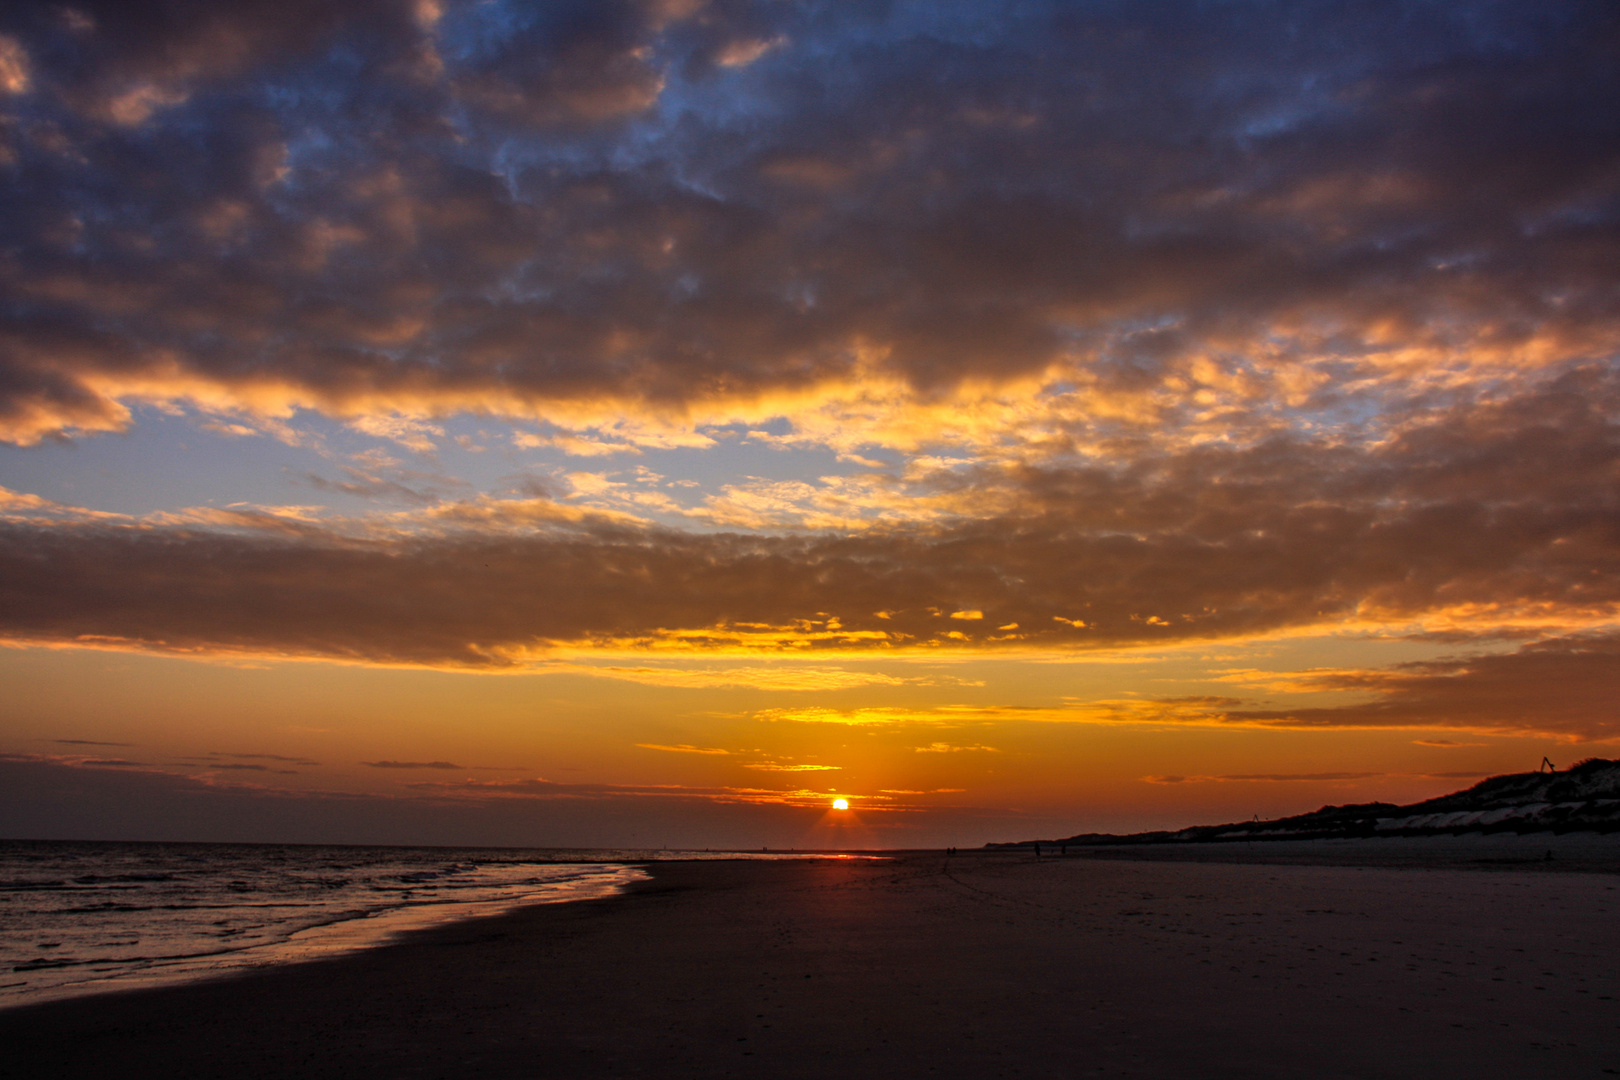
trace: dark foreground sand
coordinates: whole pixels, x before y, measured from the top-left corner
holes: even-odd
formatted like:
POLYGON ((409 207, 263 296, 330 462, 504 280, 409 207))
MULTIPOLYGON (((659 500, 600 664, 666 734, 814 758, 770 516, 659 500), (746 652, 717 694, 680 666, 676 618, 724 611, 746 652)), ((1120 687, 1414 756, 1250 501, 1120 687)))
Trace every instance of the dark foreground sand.
POLYGON ((396 946, 223 982, 89 998, 0 1012, 0 1071, 15 1077, 965 1077, 1595 1078, 1620 1074, 1620 877, 1612 873, 1547 873, 1499 863, 1487 869, 1431 869, 1080 857, 1036 860, 1025 852, 959 856, 913 855, 886 862, 656 864, 653 881, 618 899, 543 907, 424 933, 396 946))

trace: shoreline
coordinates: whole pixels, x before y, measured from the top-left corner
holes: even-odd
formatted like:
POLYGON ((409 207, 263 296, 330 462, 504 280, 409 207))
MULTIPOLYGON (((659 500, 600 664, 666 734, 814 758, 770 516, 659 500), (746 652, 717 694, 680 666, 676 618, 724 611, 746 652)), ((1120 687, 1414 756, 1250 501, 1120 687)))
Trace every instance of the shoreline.
POLYGON ((775 860, 807 857, 795 854, 543 849, 441 849, 313 846, 291 860, 288 845, 213 845, 5 841, 5 906, 0 924, 0 1009, 147 987, 182 985, 381 947, 411 931, 504 913, 529 906, 611 895, 646 875, 644 865, 665 858, 775 860))
POLYGON ((973 852, 953 857, 910 852, 888 860, 720 861, 647 864, 648 878, 615 897, 533 907, 416 932, 390 945, 231 979, 19 1007, 0 1013, 0 1037, 32 1076, 103 1077, 111 1060, 129 1077, 574 1077, 1131 1075, 1141 1077, 1600 1077, 1620 1068, 1620 935, 1615 931, 1620 884, 1603 875, 1435 868, 1423 875, 1396 868, 1066 858, 973 852))
MULTIPOLYGON (((85 977, 25 991, 15 997, 0 997, 0 1012, 42 1004, 245 977, 279 968, 339 958, 390 945, 431 930, 499 916, 531 907, 609 898, 646 876, 635 864, 615 864, 614 880, 561 881, 525 897, 410 903, 369 912, 347 913, 296 931, 283 938, 209 952, 155 958, 140 966, 105 967, 106 961, 94 961, 55 970, 85 977)), ((583 869, 608 868, 608 864, 578 863, 583 869)))

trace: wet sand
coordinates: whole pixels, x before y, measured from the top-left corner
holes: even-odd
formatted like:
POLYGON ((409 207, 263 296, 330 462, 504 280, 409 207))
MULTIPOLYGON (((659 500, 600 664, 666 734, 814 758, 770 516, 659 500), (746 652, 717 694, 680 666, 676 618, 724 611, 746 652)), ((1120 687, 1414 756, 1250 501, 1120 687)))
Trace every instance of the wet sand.
POLYGON ((541 907, 421 933, 398 945, 228 981, 89 998, 0 1012, 1 1073, 32 1077, 1003 1077, 1596 1078, 1620 1074, 1620 875, 1546 872, 1496 862, 1485 869, 1286 864, 1137 857, 1039 859, 1026 853, 914 854, 888 862, 654 864, 652 880, 615 899, 541 907))

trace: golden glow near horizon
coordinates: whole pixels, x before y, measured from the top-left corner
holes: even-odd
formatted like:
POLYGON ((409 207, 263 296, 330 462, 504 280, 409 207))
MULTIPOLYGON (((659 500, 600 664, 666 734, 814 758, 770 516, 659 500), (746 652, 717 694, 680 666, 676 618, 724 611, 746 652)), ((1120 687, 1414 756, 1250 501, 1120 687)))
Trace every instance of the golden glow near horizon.
POLYGON ((0 183, 8 186, 0 341, 0 784, 32 793, 0 833, 679 846, 950 845, 1298 812, 1331 802, 1412 801, 1541 760, 1614 753, 1620 610, 1614 523, 1620 462, 1620 319, 1615 310, 1615 150, 1605 139, 1608 68, 1585 6, 1370 5, 1311 34, 1243 6, 1126 8, 622 3, 580 22, 547 5, 447 3, 433 20, 388 0, 364 18, 337 4, 312 21, 225 5, 205 28, 138 15, 120 30, 45 12, 0 35, 0 183))
POLYGON ((849 809, 850 804, 848 800, 840 797, 832 800, 832 806, 834 810, 844 811, 849 809))

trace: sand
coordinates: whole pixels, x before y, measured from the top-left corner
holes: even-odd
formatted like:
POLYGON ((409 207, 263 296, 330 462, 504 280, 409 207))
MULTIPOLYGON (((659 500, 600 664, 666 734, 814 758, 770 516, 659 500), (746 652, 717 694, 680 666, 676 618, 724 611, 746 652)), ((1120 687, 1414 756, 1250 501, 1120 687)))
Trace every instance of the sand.
POLYGON ((227 981, 80 999, 0 1012, 1 1070, 20 1077, 1020 1077, 1581 1078, 1620 1074, 1620 875, 1542 872, 1503 862, 1481 870, 1108 857, 1037 860, 1025 853, 913 854, 887 862, 654 864, 652 880, 615 899, 546 906, 421 933, 397 945, 227 981))

